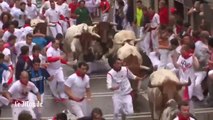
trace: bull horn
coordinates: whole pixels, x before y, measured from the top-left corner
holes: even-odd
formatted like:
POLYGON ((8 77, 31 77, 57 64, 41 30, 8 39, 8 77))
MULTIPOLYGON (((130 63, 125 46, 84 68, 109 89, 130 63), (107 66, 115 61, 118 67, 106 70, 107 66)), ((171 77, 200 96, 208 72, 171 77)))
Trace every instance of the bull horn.
POLYGON ((112 25, 117 26, 117 23, 111 22, 109 23, 112 25))
POLYGON ((140 68, 146 70, 151 70, 150 67, 145 66, 141 65, 140 64, 140 68))
POLYGON ((190 86, 191 84, 191 79, 189 78, 187 83, 179 83, 180 86, 190 86))
POLYGON ((92 22, 92 24, 96 25, 97 24, 100 22, 92 22))
POLYGON ((92 33, 92 35, 98 38, 101 38, 100 35, 96 34, 97 33, 92 33))

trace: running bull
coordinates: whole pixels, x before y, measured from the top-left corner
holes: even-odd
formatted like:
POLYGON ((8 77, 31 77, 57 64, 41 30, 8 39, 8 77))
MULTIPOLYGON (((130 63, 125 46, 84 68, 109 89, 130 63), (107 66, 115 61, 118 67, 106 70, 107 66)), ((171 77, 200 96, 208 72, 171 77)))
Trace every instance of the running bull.
POLYGON ((65 36, 64 45, 64 49, 66 52, 67 53, 71 53, 72 51, 74 59, 82 60, 90 62, 101 58, 103 54, 103 51, 99 41, 100 40, 100 36, 96 33, 94 31, 94 27, 96 26, 88 26, 87 24, 81 23, 83 24, 75 25, 74 25, 68 28, 65 36))
MULTIPOLYGON (((177 103, 181 101, 182 101, 182 99, 180 95, 181 88, 184 86, 188 86, 192 83, 191 82, 189 79, 188 83, 180 83, 179 79, 177 78, 176 74, 169 70, 163 69, 159 69, 151 74, 150 77, 149 85, 148 90, 148 95, 149 101, 152 117, 153 120, 159 120, 163 115, 161 114, 164 110, 166 108, 166 104, 169 100, 174 99, 177 103)), ((164 114, 166 114, 165 112, 164 114)))

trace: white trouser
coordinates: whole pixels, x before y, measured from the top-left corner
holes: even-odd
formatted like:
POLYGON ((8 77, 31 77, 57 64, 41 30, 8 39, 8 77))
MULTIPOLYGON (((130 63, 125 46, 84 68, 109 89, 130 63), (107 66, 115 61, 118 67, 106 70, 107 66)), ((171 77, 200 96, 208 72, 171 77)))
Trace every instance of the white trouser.
POLYGON ((71 111, 71 113, 75 114, 77 117, 78 118, 84 117, 85 116, 89 116, 90 114, 90 109, 88 103, 89 102, 85 99, 81 102, 77 102, 72 100, 68 100, 66 103, 66 105, 67 109, 71 111))
POLYGON ((53 23, 57 26, 51 26, 49 27, 53 37, 57 37, 55 36, 59 33, 63 34, 62 29, 62 25, 61 27, 60 23, 53 23))
POLYGON ((68 28, 68 24, 67 21, 61 20, 60 21, 61 25, 63 34, 65 34, 68 28))
POLYGON ((103 22, 107 22, 109 18, 109 13, 102 13, 101 16, 101 21, 103 22))
POLYGON ((157 30, 153 30, 149 32, 146 32, 144 35, 143 45, 144 53, 145 51, 148 55, 150 51, 151 52, 152 52, 151 49, 150 43, 151 41, 152 45, 153 50, 157 49, 159 46, 158 39, 157 30))
POLYGON ((160 57, 160 66, 158 67, 163 68, 165 68, 169 61, 168 60, 169 50, 165 49, 159 49, 160 57))
POLYGON ((0 96, 0 107, 2 107, 4 105, 9 105, 9 100, 6 98, 2 96, 0 96))
POLYGON ((145 28, 143 27, 137 27, 137 28, 136 32, 137 30, 136 37, 141 39, 144 35, 143 29, 145 28))
POLYGON ((205 72, 207 71, 200 71, 195 73, 196 76, 194 89, 193 94, 195 96, 200 100, 203 100, 204 98, 203 92, 201 84, 204 79, 205 78, 207 73, 205 72))
POLYGON ((133 108, 132 99, 131 95, 127 95, 123 96, 114 94, 112 97, 114 109, 114 120, 120 120, 121 113, 122 114, 127 115, 129 114, 133 114, 134 112, 133 108))
POLYGON ((67 98, 67 96, 64 91, 64 83, 65 79, 64 81, 64 76, 62 68, 56 69, 51 69, 47 68, 47 70, 51 77, 52 76, 53 76, 53 80, 52 81, 48 81, 49 85, 51 91, 54 96, 54 97, 59 98, 67 98))
POLYGON ((12 113, 13 120, 18 120, 18 118, 19 114, 23 111, 29 111, 33 118, 34 119, 36 119, 36 116, 34 112, 32 107, 26 107, 20 106, 20 107, 13 105, 11 105, 12 113))
POLYGON ((38 118, 40 118, 42 113, 42 109, 44 106, 44 94, 45 93, 41 94, 41 102, 38 102, 37 96, 35 94, 31 93, 29 93, 28 98, 30 103, 35 103, 36 105, 34 108, 34 112, 38 118))
MULTIPOLYGON (((33 102, 37 102, 38 100, 36 95, 32 93, 28 95, 29 101, 33 102)), ((45 93, 41 94, 41 102, 43 105, 44 101, 44 94, 45 93)))
POLYGON ((157 66, 156 67, 158 68, 160 64, 160 62, 159 58, 156 53, 157 52, 150 52, 148 56, 150 59, 152 63, 153 67, 157 66))

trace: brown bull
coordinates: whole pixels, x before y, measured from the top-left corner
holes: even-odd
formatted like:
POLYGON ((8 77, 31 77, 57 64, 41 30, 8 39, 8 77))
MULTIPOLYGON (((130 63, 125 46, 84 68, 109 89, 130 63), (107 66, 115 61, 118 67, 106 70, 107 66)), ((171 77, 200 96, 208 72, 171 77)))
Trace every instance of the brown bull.
MULTIPOLYGON (((144 78, 148 76, 152 71, 151 67, 148 66, 152 66, 151 60, 149 60, 149 57, 142 53, 143 54, 140 54, 136 47, 131 45, 127 43, 125 43, 125 45, 118 49, 117 53, 118 59, 119 57, 122 61, 123 60, 125 66, 126 66, 131 70, 133 74, 142 78, 144 78), (144 69, 144 68, 149 68, 149 69, 150 70, 144 69)), ((133 104, 136 112, 137 110, 138 112, 137 107, 137 102, 138 104, 137 99, 138 101, 137 96, 138 90, 139 90, 141 86, 141 82, 135 81, 130 81, 133 89, 133 104)))
POLYGON ((97 25, 96 26, 95 28, 94 26, 94 31, 102 38, 100 38, 101 40, 99 41, 103 49, 104 54, 108 52, 110 47, 111 49, 113 45, 113 44, 112 40, 114 36, 116 33, 115 29, 114 28, 115 24, 116 25, 115 23, 107 22, 94 22, 93 24, 97 25))
POLYGON ((86 32, 84 33, 83 33, 78 37, 81 45, 82 46, 83 54, 83 58, 84 60, 89 62, 100 59, 102 56, 102 48, 100 46, 99 42, 97 41, 97 37, 90 34, 91 33, 86 32), (97 52, 97 49, 99 49, 99 52, 97 52))
MULTIPOLYGON (((148 74, 149 76, 152 70, 148 70, 148 71, 144 69, 141 68, 140 66, 141 66, 137 57, 138 56, 129 55, 131 56, 126 57, 128 58, 123 59, 124 65, 128 67, 132 73, 139 77, 144 78, 148 76, 148 74)), ((131 80, 130 82, 133 89, 132 95, 133 101, 134 110, 138 112, 139 112, 140 108, 139 107, 141 106, 138 106, 139 101, 138 99, 138 95, 140 84, 138 81, 131 80)), ((147 66, 149 66, 153 64, 149 62, 151 60, 146 60, 148 61, 144 61, 142 65, 147 66)), ((142 54, 144 60, 145 57, 145 59, 149 59, 147 55, 146 57, 146 54, 142 54)))
POLYGON ((36 32, 40 31, 38 32, 41 33, 45 35, 47 35, 47 29, 48 25, 45 21, 45 23, 38 23, 35 27, 34 31, 36 32))
POLYGON ((102 49, 98 41, 100 38, 100 36, 92 31, 94 27, 93 26, 89 26, 83 23, 82 24, 76 25, 74 25, 67 29, 67 30, 64 41, 64 49, 67 54, 69 54, 71 51, 73 54, 73 58, 82 61, 82 60, 84 61, 91 62, 102 57, 102 49))
POLYGON ((180 83, 176 76, 175 78, 174 75, 175 74, 168 70, 160 69, 151 74, 149 83, 148 94, 149 101, 152 118, 154 120, 158 120, 160 119, 165 108, 167 107, 166 104, 169 100, 173 99, 177 102, 178 102, 182 101, 181 97, 179 93, 179 92, 183 86, 187 86, 191 83, 190 79, 188 83, 180 83))

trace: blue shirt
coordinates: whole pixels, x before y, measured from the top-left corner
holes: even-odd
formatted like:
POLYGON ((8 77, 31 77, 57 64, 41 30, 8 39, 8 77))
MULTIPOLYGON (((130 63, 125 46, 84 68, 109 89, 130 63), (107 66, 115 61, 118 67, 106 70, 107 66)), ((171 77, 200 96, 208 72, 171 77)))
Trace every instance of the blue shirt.
POLYGON ((39 45, 42 50, 47 44, 47 40, 43 37, 34 37, 32 41, 34 43, 37 45, 39 45))
POLYGON ((34 83, 37 88, 39 89, 39 93, 42 94, 44 93, 44 80, 45 80, 49 77, 51 76, 49 74, 45 69, 41 68, 37 71, 35 71, 32 69, 29 71, 30 81, 34 83))
POLYGON ((2 79, 3 75, 2 77, 4 70, 9 70, 8 66, 4 65, 6 64, 0 63, 0 83, 2 83, 2 79))

